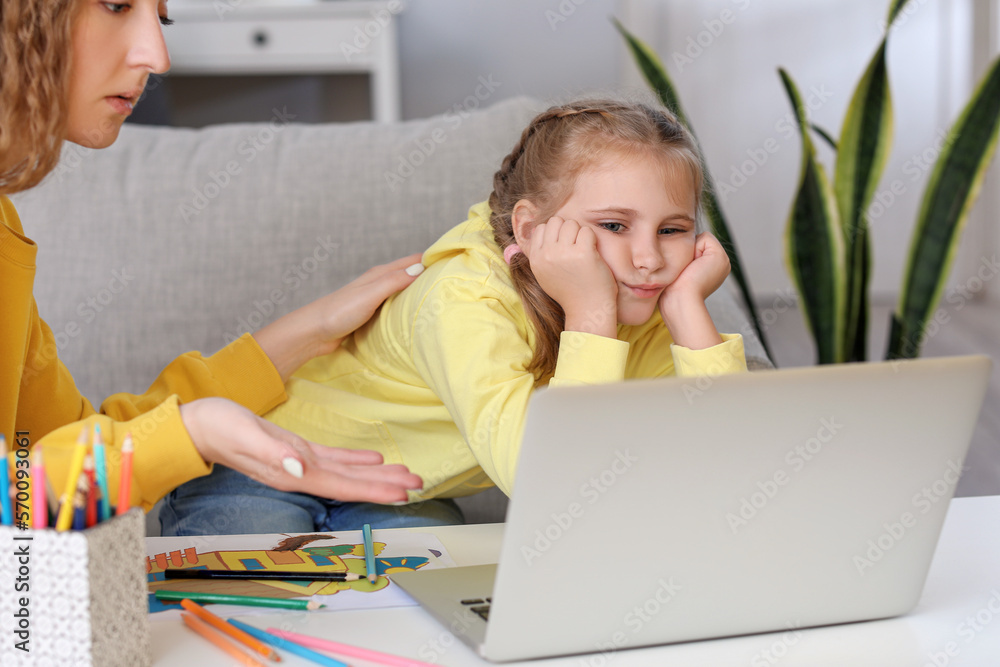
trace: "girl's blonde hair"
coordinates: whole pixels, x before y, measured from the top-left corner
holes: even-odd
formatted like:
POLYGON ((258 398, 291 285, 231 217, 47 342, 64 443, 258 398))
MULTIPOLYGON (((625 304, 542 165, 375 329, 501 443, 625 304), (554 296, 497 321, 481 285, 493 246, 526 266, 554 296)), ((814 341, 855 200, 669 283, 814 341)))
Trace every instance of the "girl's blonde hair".
MULTIPOLYGON (((530 201, 539 211, 537 223, 545 221, 571 196, 576 178, 582 170, 609 154, 622 156, 643 155, 659 159, 668 175, 678 166, 689 174, 695 189, 696 205, 700 205, 703 182, 703 171, 699 152, 690 134, 669 111, 642 104, 632 104, 611 100, 587 100, 550 108, 533 119, 494 176, 489 202, 494 238, 502 250, 515 242, 512 224, 512 212, 516 203, 522 199, 530 201)), ((565 315, 560 305, 542 290, 522 252, 511 257, 510 268, 513 281, 536 332, 537 344, 529 369, 540 379, 551 377, 556 365, 560 335, 565 325, 565 315)))
POLYGON ((0 195, 15 193, 36 185, 57 165, 68 122, 68 98, 73 26, 81 3, 77 0, 3 0, 0 4, 0 126, 0 195))

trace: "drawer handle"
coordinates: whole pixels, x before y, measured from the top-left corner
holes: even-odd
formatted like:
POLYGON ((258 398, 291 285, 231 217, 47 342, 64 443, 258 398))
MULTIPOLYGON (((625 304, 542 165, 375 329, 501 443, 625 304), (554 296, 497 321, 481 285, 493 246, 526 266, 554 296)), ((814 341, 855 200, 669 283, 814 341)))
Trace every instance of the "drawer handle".
POLYGON ((252 41, 256 47, 261 48, 265 47, 269 40, 269 36, 267 32, 263 30, 256 30, 252 36, 252 41))

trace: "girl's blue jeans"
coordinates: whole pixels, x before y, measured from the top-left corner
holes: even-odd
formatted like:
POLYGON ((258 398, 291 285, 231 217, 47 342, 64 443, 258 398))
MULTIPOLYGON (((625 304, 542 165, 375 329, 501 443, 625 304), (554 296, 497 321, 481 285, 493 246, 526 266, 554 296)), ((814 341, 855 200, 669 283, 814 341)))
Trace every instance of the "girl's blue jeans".
POLYGON ((367 522, 375 529, 463 524, 464 520, 461 510, 452 499, 436 499, 400 506, 336 501, 301 493, 280 491, 225 466, 215 465, 211 474, 186 482, 166 496, 160 511, 161 534, 165 536, 277 533, 306 533, 321 531, 359 530, 367 522))

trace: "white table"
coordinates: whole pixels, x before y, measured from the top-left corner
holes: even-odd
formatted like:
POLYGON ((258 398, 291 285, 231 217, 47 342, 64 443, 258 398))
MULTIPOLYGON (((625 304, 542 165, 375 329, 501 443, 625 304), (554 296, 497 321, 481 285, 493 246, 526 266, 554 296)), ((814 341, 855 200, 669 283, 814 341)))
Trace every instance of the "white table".
MULTIPOLYGON (((756 667, 830 666, 919 667, 987 666, 1000 664, 1000 496, 953 499, 922 597, 916 609, 906 616, 888 620, 631 650, 522 663, 530 666, 618 667, 664 665, 673 667, 738 665, 756 667)), ((488 665, 418 607, 313 614, 288 612, 246 619, 261 628, 270 625, 449 666, 488 665)), ((230 664, 221 653, 185 628, 179 621, 153 621, 153 654, 156 667, 230 664)), ((436 534, 459 566, 496 562, 502 536, 502 523, 420 530, 436 534)), ((281 664, 290 667, 313 664, 289 655, 281 664)), ((372 662, 352 661, 354 667, 365 667, 372 662)))
POLYGON ((176 23, 164 32, 171 58, 170 76, 201 75, 308 74, 365 73, 371 77, 371 105, 374 119, 381 122, 396 122, 400 115, 397 16, 403 9, 403 0, 171 0, 168 13, 176 23))

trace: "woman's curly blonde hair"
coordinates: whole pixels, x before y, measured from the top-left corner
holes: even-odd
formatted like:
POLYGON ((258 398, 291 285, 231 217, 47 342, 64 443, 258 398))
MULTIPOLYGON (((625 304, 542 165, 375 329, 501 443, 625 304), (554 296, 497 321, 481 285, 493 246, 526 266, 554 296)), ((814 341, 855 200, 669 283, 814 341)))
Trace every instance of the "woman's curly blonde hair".
POLYGON ((36 185, 57 165, 68 122, 68 97, 73 27, 81 4, 79 0, 1 0, 0 5, 0 195, 15 193, 36 185))

